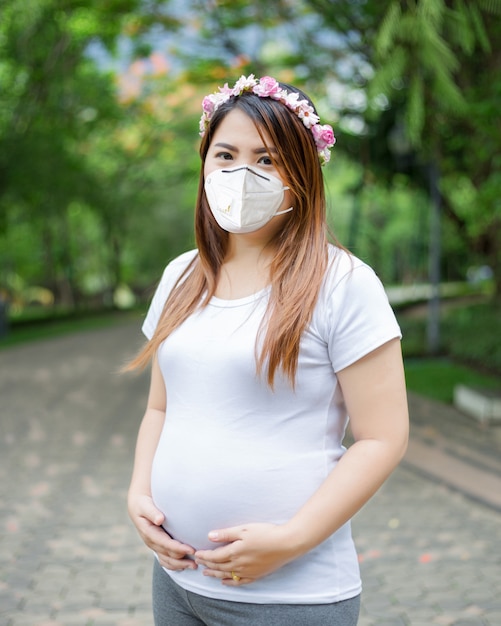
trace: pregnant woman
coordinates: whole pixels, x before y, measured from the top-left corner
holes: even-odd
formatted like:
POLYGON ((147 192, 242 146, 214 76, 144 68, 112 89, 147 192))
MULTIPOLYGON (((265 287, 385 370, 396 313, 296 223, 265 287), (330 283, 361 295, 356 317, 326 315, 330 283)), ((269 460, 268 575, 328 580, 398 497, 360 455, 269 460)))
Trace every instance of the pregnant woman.
POLYGON ((337 244, 328 243, 322 165, 328 161, 335 140, 331 126, 321 124, 311 100, 299 90, 268 77, 257 79, 252 74, 204 98, 200 127, 202 163, 195 218, 197 249, 182 254, 166 267, 142 328, 149 341, 129 367, 141 367, 152 361, 150 393, 139 432, 128 500, 130 516, 147 546, 154 552, 153 605, 156 626, 325 625, 354 626, 358 619, 361 582, 349 520, 377 490, 400 461, 407 445, 408 415, 400 345, 400 331, 381 284, 372 269, 337 244), (346 451, 342 443, 349 418, 354 442, 346 451))

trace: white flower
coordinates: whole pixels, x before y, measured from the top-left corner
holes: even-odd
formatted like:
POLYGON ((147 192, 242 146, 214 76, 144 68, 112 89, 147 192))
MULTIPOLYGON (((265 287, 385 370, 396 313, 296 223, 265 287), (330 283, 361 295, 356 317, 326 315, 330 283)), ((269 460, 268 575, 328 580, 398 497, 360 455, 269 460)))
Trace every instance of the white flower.
POLYGON ((300 107, 298 113, 298 117, 302 120, 305 127, 310 128, 316 124, 317 124, 320 118, 316 115, 313 108, 304 100, 299 103, 300 107))
POLYGON ((289 93, 283 89, 283 95, 281 99, 288 108, 295 111, 298 105, 299 95, 297 92, 293 92, 289 93))
POLYGON ((235 85, 233 89, 233 95, 237 96, 242 94, 243 91, 250 90, 259 83, 258 82, 252 73, 248 78, 242 75, 235 85))

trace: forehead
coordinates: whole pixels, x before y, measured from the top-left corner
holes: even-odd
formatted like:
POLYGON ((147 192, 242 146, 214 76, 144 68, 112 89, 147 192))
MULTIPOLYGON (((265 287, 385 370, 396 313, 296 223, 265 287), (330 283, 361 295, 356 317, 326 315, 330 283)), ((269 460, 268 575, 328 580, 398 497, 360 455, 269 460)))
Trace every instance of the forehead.
POLYGON ((264 146, 263 137, 269 147, 271 140, 268 134, 264 129, 260 129, 261 136, 254 122, 249 116, 239 109, 232 109, 223 119, 220 123, 212 138, 211 145, 219 142, 230 143, 233 145, 245 145, 264 146))

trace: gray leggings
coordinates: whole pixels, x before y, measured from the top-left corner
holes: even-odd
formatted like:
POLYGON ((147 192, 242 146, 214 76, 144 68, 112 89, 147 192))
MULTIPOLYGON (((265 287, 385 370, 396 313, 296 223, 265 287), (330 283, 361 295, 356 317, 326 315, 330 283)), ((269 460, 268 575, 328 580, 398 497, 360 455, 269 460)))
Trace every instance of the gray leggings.
POLYGON ((360 596, 350 599, 330 604, 261 604, 237 602, 208 598, 185 590, 175 583, 161 567, 155 559, 153 575, 153 609, 155 626, 309 626, 357 626, 360 604, 360 596))

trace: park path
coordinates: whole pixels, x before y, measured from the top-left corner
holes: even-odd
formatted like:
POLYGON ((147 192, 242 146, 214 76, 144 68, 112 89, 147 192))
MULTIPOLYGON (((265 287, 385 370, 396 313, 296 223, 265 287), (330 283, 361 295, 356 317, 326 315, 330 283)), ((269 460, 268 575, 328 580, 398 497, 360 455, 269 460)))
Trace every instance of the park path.
MULTIPOLYGON (((121 376, 115 372, 140 343, 139 324, 127 322, 105 329, 85 332, 0 350, 0 626, 151 626, 150 583, 151 556, 142 544, 127 517, 125 502, 136 434, 146 398, 147 376, 121 376)), ((387 483, 354 519, 354 533, 360 556, 364 587, 360 626, 501 625, 501 507, 496 499, 501 493, 500 428, 482 430, 471 420, 448 407, 411 395, 412 436, 408 456, 387 483)))

